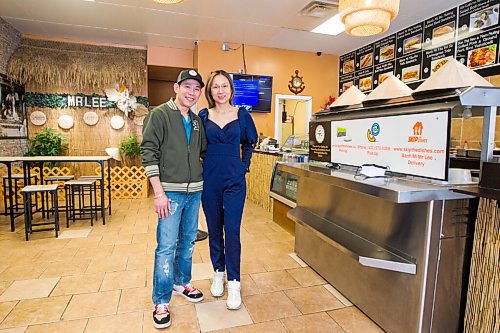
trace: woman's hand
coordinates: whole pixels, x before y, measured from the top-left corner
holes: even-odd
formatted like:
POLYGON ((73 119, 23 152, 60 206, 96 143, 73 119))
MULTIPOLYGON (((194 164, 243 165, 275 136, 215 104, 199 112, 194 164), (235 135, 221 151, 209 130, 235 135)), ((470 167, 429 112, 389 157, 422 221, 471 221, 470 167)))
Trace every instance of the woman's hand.
POLYGON ((161 194, 157 196, 155 196, 154 203, 155 210, 158 215, 159 218, 162 219, 167 218, 170 210, 171 209, 170 205, 170 201, 166 195, 165 194, 161 194))

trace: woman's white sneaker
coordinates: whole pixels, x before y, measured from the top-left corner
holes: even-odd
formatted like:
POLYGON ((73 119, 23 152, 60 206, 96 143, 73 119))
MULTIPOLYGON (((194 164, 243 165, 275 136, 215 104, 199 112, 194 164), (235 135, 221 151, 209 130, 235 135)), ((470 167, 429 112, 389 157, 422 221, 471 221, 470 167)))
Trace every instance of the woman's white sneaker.
POLYGON ((212 296, 217 297, 221 297, 224 293, 224 271, 220 272, 216 271, 213 278, 212 284, 210 289, 212 296))
POLYGON ((235 280, 231 281, 228 281, 228 289, 227 308, 230 310, 236 310, 240 308, 242 303, 240 291, 241 289, 240 282, 235 280))

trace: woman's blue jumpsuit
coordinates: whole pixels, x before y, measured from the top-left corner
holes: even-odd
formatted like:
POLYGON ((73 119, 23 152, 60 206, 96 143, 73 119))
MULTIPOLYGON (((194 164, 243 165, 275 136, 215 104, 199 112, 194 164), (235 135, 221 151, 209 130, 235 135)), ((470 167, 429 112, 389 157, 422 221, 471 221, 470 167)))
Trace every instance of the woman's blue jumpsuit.
POLYGON ((227 277, 229 281, 235 280, 240 281, 240 258, 241 254, 240 231, 241 221, 246 193, 246 183, 245 176, 248 171, 253 150, 253 146, 257 141, 258 137, 254 122, 246 108, 239 108, 238 113, 238 119, 232 121, 221 128, 215 123, 208 119, 208 110, 204 109, 198 114, 204 123, 208 145, 203 167, 204 189, 202 193, 202 202, 208 228, 209 236, 210 255, 214 271, 227 271, 227 277))

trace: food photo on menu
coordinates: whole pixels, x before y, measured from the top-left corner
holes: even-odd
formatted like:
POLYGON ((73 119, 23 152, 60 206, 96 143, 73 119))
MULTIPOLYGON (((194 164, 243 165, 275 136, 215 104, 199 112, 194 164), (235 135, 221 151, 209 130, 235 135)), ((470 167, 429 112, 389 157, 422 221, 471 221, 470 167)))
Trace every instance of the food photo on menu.
POLYGON ((491 45, 485 46, 468 52, 467 67, 472 68, 481 67, 496 63, 495 62, 497 46, 495 43, 491 45))
POLYGON ((421 48, 421 35, 417 35, 419 36, 415 36, 405 39, 403 43, 404 47, 404 54, 406 54, 412 52, 416 50, 420 50, 421 48))
POLYGON ((371 54, 367 54, 362 56, 361 55, 360 66, 361 69, 372 66, 373 62, 373 55, 371 54))
POLYGON ((446 64, 452 57, 446 57, 444 58, 438 59, 431 62, 431 75, 433 74, 446 64))
POLYGON ((352 81, 348 81, 350 82, 343 83, 342 86, 342 91, 344 92, 352 86, 354 85, 354 82, 352 81))
POLYGON ((455 26, 455 22, 451 22, 449 23, 441 26, 434 29, 433 28, 432 39, 432 45, 437 44, 447 40, 450 39, 454 38, 455 26))
POLYGON ((471 32, 487 28, 491 26, 496 25, 499 21, 499 9, 500 5, 496 3, 496 5, 483 9, 472 14, 470 17, 469 31, 471 32))
POLYGON ((380 57, 380 62, 393 59, 395 54, 395 48, 394 44, 392 44, 381 48, 380 50, 380 54, 379 59, 380 57))
POLYGON ((382 73, 378 75, 378 83, 379 85, 385 81, 390 75, 394 75, 393 74, 392 70, 391 72, 382 73))
POLYGON ((403 68, 402 73, 402 81, 405 83, 419 80, 420 78, 420 65, 414 65, 414 66, 403 68))
POLYGON ((343 63, 343 72, 344 74, 353 72, 354 70, 354 60, 348 60, 343 63))
POLYGON ((359 81, 359 90, 362 91, 368 91, 372 89, 372 78, 370 77, 364 77, 366 78, 361 78, 359 81))

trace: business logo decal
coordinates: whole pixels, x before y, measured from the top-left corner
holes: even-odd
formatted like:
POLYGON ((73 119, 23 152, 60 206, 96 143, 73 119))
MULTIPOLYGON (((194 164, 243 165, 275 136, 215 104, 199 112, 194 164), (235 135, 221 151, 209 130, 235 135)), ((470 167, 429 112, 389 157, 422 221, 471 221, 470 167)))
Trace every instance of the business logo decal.
POLYGON ((315 136, 317 143, 321 144, 324 141, 325 137, 325 130, 323 126, 322 125, 318 125, 315 130, 315 136))
POLYGON ((424 127, 422 122, 421 121, 417 121, 412 127, 413 135, 409 136, 408 138, 408 142, 416 142, 427 143, 428 139, 424 139, 423 137, 423 133, 424 127))
POLYGON ((369 142, 376 142, 376 136, 378 136, 380 132, 380 125, 377 123, 373 123, 370 129, 367 130, 367 137, 369 142))

